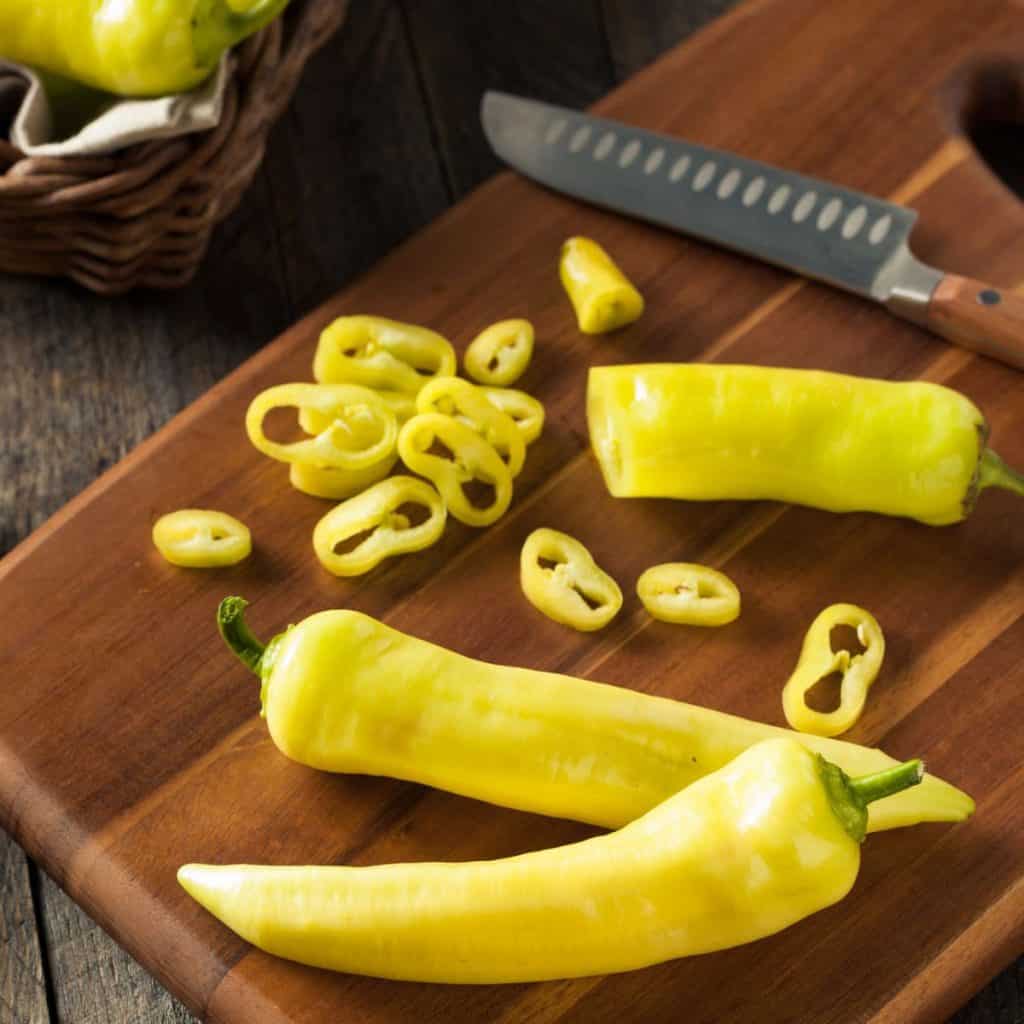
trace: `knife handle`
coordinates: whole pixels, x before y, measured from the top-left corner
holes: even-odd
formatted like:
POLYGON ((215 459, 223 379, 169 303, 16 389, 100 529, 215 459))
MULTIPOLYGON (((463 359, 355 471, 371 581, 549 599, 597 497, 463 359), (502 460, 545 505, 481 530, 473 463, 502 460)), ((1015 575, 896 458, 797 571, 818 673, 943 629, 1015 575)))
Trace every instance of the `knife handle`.
POLYGON ((1024 369, 1024 298, 1015 294, 977 280, 947 273, 932 293, 925 317, 927 326, 936 333, 964 347, 989 356, 1019 369, 1024 369))

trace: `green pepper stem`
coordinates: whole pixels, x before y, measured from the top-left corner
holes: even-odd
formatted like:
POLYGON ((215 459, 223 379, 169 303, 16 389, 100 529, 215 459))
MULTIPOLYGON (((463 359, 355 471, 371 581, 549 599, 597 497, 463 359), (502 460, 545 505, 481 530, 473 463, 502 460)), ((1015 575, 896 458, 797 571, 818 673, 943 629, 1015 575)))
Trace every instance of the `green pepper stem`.
POLYGON ((860 801, 864 805, 895 794, 920 783, 924 774, 924 766, 920 760, 914 759, 878 772, 849 779, 848 786, 860 801))
POLYGON ((219 632, 231 650, 245 666, 258 675, 262 675, 262 663, 266 648, 251 632, 244 618, 244 611, 248 603, 243 597, 230 596, 222 599, 217 612, 217 621, 219 632))
POLYGON ((193 21, 193 47, 198 67, 212 67, 217 63, 224 52, 265 26, 280 14, 287 6, 290 0, 244 0, 244 10, 235 9, 224 0, 200 0, 193 21))
POLYGON ((1005 463, 1000 456, 990 449, 986 448, 981 457, 979 467, 977 487, 979 491, 991 486, 1006 489, 1024 497, 1024 474, 1014 469, 1005 463))

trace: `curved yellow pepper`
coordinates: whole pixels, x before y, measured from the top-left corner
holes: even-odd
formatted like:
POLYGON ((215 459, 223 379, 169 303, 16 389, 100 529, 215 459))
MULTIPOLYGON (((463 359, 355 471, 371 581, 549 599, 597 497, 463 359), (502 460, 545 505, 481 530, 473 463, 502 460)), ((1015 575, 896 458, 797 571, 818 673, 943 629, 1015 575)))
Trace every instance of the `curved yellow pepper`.
POLYGON ((464 356, 464 363, 467 374, 480 384, 505 387, 512 384, 521 377, 528 367, 532 357, 534 345, 534 328, 527 319, 508 319, 493 324, 480 333, 468 346, 464 356))
POLYGON ((426 328, 373 316, 359 315, 338 318, 321 333, 313 365, 314 378, 322 383, 353 382, 369 387, 415 395, 430 377, 456 374, 456 355, 449 341, 439 334, 426 328))
MULTIPOLYGON (((615 828, 634 820, 674 793, 718 769, 763 739, 789 736, 854 776, 884 770, 898 763, 880 750, 803 734, 641 692, 558 674, 481 662, 405 634, 354 610, 328 610, 313 615, 273 639, 265 648, 244 624, 244 599, 230 596, 221 603, 217 623, 225 640, 241 661, 262 678, 261 710, 275 744, 286 756, 315 769, 395 777, 420 783, 503 806, 615 828)), ((870 810, 869 829, 876 830, 930 821, 959 821, 972 814, 974 803, 965 793, 928 774, 919 788, 881 801, 870 810)))
POLYGON ((671 623, 710 626, 719 626, 734 621, 740 614, 740 593, 733 581, 723 573, 703 565, 687 563, 667 563, 651 567, 640 576, 637 583, 637 594, 652 618, 671 623))
POLYGON ((817 371, 703 364, 650 364, 597 367, 590 370, 587 403, 591 442, 610 492, 616 497, 669 497, 689 499, 776 499, 838 512, 859 510, 906 516, 934 526, 956 522, 968 515, 981 488, 998 485, 1024 495, 1024 477, 1007 467, 986 445, 988 429, 982 414, 966 397, 950 389, 927 382, 890 382, 817 371))
POLYGON ((437 541, 443 533, 446 520, 446 506, 432 486, 416 478, 398 475, 381 481, 332 509, 316 525, 313 535, 313 547, 320 562, 333 575, 346 577, 364 574, 389 557, 424 549, 437 541), (427 518, 413 527, 407 515, 398 510, 409 505, 421 506, 427 510, 427 518), (369 530, 369 534, 351 550, 339 553, 337 547, 369 530))
POLYGON ((0 55, 7 59, 49 71, 111 93, 133 96, 152 96, 177 93, 193 88, 209 75, 225 51, 275 18, 288 5, 286 0, 118 0, 5 0, 0 5, 0 55))
POLYGON ((876 619, 866 610, 851 604, 835 604, 824 609, 815 619, 806 634, 797 666, 784 688, 782 698, 784 713, 791 727, 800 731, 828 737, 839 735, 853 726, 860 717, 866 702, 868 691, 880 671, 885 651, 884 635, 876 619), (816 683, 835 672, 841 673, 840 703, 836 709, 827 713, 811 709, 806 702, 806 696, 816 683), (863 651, 855 655, 846 649, 834 650, 831 635, 833 628, 843 625, 854 628, 863 651))
MULTIPOLYGON (((415 396, 408 393, 377 388, 370 388, 394 414, 399 428, 416 413, 415 396)), ((327 414, 322 414, 311 408, 303 408, 299 410, 298 419, 299 426, 307 433, 313 435, 320 433, 330 425, 331 417, 327 414)), ((333 382, 339 384, 355 384, 353 380, 340 380, 333 382)))
POLYGON ((417 396, 416 405, 418 413, 438 413, 458 418, 480 434, 498 453, 506 463, 513 479, 522 469, 525 458, 525 444, 522 433, 513 420, 503 412, 477 387, 469 382, 456 377, 438 377, 427 383, 417 396))
POLYGON ((527 445, 532 443, 542 434, 545 418, 544 404, 532 396, 521 390, 480 386, 480 390, 489 401, 513 420, 527 445))
POLYGON ((923 775, 920 761, 910 761, 877 775, 853 779, 788 738, 758 744, 727 765, 618 831, 570 845, 487 862, 298 867, 185 865, 177 877, 188 893, 238 934, 269 953, 319 967, 392 979, 455 983, 529 982, 618 972, 740 945, 772 934, 844 898, 857 878, 868 803, 915 786, 923 775))
POLYGON ((274 459, 291 463, 300 462, 310 466, 358 471, 385 461, 395 451, 398 429, 395 417, 385 403, 370 389, 354 385, 329 385, 302 383, 291 383, 271 387, 254 397, 247 411, 245 425, 249 439, 257 449, 274 459), (328 425, 313 437, 290 443, 275 442, 266 437, 263 421, 271 411, 280 408, 293 408, 314 412, 328 425))
POLYGON ((602 628, 612 620, 621 608, 623 597, 618 584, 598 566, 585 546, 569 535, 547 528, 538 528, 528 536, 520 553, 520 582, 524 594, 533 606, 553 620, 581 631, 593 631, 602 628), (554 563, 548 567, 544 562, 554 563))
POLYGON ((613 331, 637 320, 645 310, 643 297, 599 244, 588 238, 574 236, 562 245, 559 277, 574 307, 580 331, 587 334, 598 334, 613 331))
POLYGON ((361 469, 350 470, 341 468, 323 467, 296 462, 289 465, 289 481, 297 490, 314 497, 339 500, 355 495, 388 476, 397 461, 397 454, 393 453, 384 459, 361 469))
POLYGON ((249 529, 237 519, 220 511, 195 509, 183 509, 161 516, 152 527, 152 541, 166 561, 178 566, 193 568, 221 567, 235 564, 248 557, 251 551, 251 535, 249 529))
POLYGON ((436 413, 417 414, 403 426, 398 439, 399 456, 408 468, 432 481, 444 499, 450 513, 461 522, 471 526, 482 527, 492 524, 508 509, 512 495, 512 478, 508 467, 493 446, 472 428, 448 416, 436 413), (494 490, 490 504, 482 507, 475 505, 466 493, 465 485, 475 481, 488 485, 494 490), (447 457, 429 451, 437 442, 451 454, 447 457))

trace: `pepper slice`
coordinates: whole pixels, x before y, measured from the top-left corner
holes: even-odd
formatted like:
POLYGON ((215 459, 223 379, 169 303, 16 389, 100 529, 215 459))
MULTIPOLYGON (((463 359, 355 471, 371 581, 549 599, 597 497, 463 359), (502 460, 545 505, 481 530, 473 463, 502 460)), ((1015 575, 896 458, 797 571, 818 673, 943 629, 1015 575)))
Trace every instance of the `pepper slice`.
POLYGON ((251 535, 249 529, 237 519, 221 511, 198 509, 183 509, 161 516, 152 527, 152 540, 161 555, 171 564, 192 568, 209 568, 233 565, 245 559, 251 553, 251 535))
POLYGON ((834 737, 846 731, 856 723, 864 708, 868 692, 881 667, 885 650, 884 635, 876 619, 864 609, 854 605, 841 603, 827 607, 816 617, 806 634, 797 666, 784 688, 782 698, 784 713, 792 728, 824 737, 834 737), (821 712, 808 707, 805 696, 816 683, 835 672, 842 675, 839 706, 832 712, 821 712), (843 625, 853 627, 864 650, 856 655, 845 649, 835 650, 832 643, 832 629, 843 625))
POLYGON ((443 336, 426 328, 374 316, 358 315, 338 318, 324 330, 320 336, 313 366, 314 378, 322 383, 353 382, 364 386, 416 395, 429 377, 456 374, 456 357, 453 347, 443 336))
POLYGON ((423 549, 436 542, 443 533, 447 515, 444 503, 436 490, 424 481, 408 476, 395 476, 381 481, 332 509, 318 523, 313 532, 313 546, 318 559, 327 570, 337 576, 349 577, 366 573, 388 557, 423 549), (417 504, 428 511, 427 519, 415 526, 411 525, 409 518, 398 510, 402 505, 417 504), (337 553, 337 546, 366 531, 372 532, 351 551, 337 553))
POLYGON ((521 390, 480 386, 479 390, 489 401, 513 420, 527 445, 533 443, 541 434, 545 420, 545 412, 543 404, 533 396, 521 390))
POLYGON ((494 386, 507 386, 515 382, 528 368, 533 353, 535 333, 531 323, 524 319, 507 319, 493 324, 480 333, 470 344, 465 352, 464 363, 467 374, 479 383, 494 386))
MULTIPOLYGON (((404 392, 375 388, 370 388, 394 414, 399 428, 416 413, 415 396, 404 392)), ((320 433, 330 425, 331 417, 310 408, 301 408, 298 414, 299 425, 303 430, 312 435, 320 433)), ((353 379, 334 382, 340 384, 358 384, 353 379)))
POLYGON ((246 415, 246 429, 250 440, 258 450, 277 460, 326 468, 361 470, 386 460, 394 452, 398 430, 396 418, 384 402, 370 389, 354 385, 333 385, 294 383, 271 387, 260 394, 251 402, 246 415), (277 443, 266 437, 263 426, 266 415, 276 408, 294 408, 318 414, 328 425, 313 437, 290 443, 277 443))
POLYGON ((498 453, 506 463, 513 479, 521 471, 525 457, 525 442, 514 421, 499 409, 474 385, 457 377, 438 377, 426 384, 416 398, 416 407, 419 413, 437 413, 455 417, 477 431, 498 453))
POLYGON ((383 460, 361 469, 353 470, 309 465, 302 463, 292 463, 289 468, 289 481, 296 489, 311 496, 339 500, 351 497, 388 476, 397 461, 397 454, 392 454, 383 460))
POLYGON ((398 440, 398 454, 409 469, 431 480, 443 497, 450 513, 458 520, 468 525, 482 527, 494 522, 508 509, 512 495, 512 479, 509 469, 493 446, 472 428, 448 416, 437 413, 420 413, 403 425, 398 440), (475 480, 490 485, 494 492, 492 502, 483 508, 473 505, 465 491, 465 484, 475 480), (450 457, 432 453, 430 449, 436 442, 448 449, 450 457))
POLYGON ((598 566, 585 546, 573 537, 550 528, 538 528, 528 536, 521 551, 520 564, 520 581, 524 595, 537 609, 555 621, 581 631, 595 631, 607 625, 621 609, 623 598, 619 585, 598 566))
POLYGON ((740 615, 740 593, 733 581, 723 573, 703 565, 688 563, 665 563, 648 568, 637 580, 637 594, 652 618, 671 623, 707 626, 720 626, 733 621, 740 615))
POLYGON ((609 332, 633 322, 641 316, 644 310, 643 297, 599 244, 585 237, 572 237, 561 246, 560 275, 562 283, 574 307, 580 331, 587 334, 597 334, 609 332))

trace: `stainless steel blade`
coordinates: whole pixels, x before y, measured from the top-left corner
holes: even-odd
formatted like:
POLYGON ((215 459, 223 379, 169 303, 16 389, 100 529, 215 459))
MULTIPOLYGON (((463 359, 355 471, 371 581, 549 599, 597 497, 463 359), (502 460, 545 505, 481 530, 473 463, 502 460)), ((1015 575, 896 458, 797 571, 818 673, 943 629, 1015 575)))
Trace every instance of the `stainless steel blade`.
POLYGON ((494 151, 514 168, 550 187, 601 206, 698 237, 887 304, 913 319, 919 318, 942 274, 916 260, 907 243, 917 212, 850 189, 729 153, 559 107, 490 91, 484 95, 481 112, 484 130, 494 151))

